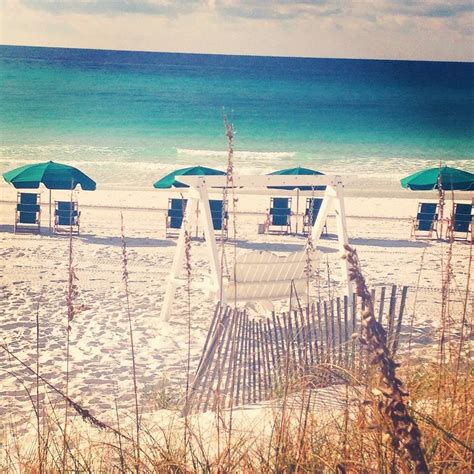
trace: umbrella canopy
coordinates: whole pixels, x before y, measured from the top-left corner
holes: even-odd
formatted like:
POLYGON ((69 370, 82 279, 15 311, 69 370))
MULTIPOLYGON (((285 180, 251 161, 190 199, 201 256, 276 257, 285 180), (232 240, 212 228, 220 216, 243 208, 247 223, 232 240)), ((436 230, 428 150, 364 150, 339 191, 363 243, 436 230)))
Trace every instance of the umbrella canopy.
MULTIPOLYGON (((280 170, 269 173, 269 175, 324 175, 324 173, 314 170, 298 166, 299 167, 284 169, 280 170)), ((321 190, 325 190, 327 186, 317 186, 313 187, 309 186, 299 185, 297 186, 270 186, 267 188, 273 189, 294 190, 296 189, 302 191, 321 190)))
POLYGON ((26 165, 7 172, 3 174, 5 181, 18 189, 27 189, 38 188, 42 182, 47 189, 66 190, 75 189, 78 184, 85 190, 92 191, 96 189, 96 183, 90 178, 78 169, 71 166, 53 162, 48 160, 48 162, 26 165))
POLYGON ((222 171, 215 169, 205 167, 201 166, 197 166, 193 167, 190 167, 177 170, 165 176, 158 181, 154 183, 154 187, 158 189, 169 189, 173 187, 178 188, 185 188, 189 186, 179 182, 177 179, 179 176, 194 175, 200 176, 211 175, 225 175, 226 173, 222 171))
POLYGON ((413 190, 433 190, 442 188, 444 190, 453 190, 474 191, 474 174, 458 169, 446 166, 422 170, 400 180, 402 187, 413 190))

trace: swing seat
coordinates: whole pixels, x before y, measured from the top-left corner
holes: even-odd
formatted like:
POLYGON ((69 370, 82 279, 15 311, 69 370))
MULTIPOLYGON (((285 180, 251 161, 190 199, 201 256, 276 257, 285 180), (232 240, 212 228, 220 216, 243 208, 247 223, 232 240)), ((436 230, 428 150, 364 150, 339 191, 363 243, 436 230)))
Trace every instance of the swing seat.
POLYGON ((282 257, 270 252, 252 251, 236 257, 235 272, 231 271, 228 283, 225 287, 226 298, 230 303, 234 301, 244 302, 273 301, 287 299, 295 292, 299 296, 305 295, 307 291, 307 276, 306 272, 308 255, 305 251, 294 252, 282 257))

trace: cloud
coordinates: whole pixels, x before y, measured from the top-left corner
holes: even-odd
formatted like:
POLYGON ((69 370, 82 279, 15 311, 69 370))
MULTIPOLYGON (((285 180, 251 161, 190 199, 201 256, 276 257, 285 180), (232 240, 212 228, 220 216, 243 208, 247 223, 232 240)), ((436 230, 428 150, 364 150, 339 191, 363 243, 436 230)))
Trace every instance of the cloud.
POLYGON ((385 15, 395 15, 408 18, 438 18, 442 19, 457 18, 474 11, 474 3, 456 0, 374 0, 370 1, 346 0, 215 0, 215 9, 221 16, 260 20, 284 20, 307 17, 321 17, 330 16, 345 20, 357 18, 373 21, 385 15))
POLYGON ((172 17, 198 11, 210 11, 219 16, 261 20, 287 20, 296 18, 333 16, 343 19, 354 17, 370 19, 387 14, 414 18, 421 17, 446 19, 459 17, 474 12, 474 3, 470 1, 454 0, 373 0, 371 2, 354 0, 178 0, 20 0, 22 4, 31 9, 43 11, 53 14, 81 13, 79 14, 114 16, 132 14, 172 17))
POLYGON ((198 52, 213 53, 329 57, 351 57, 474 61, 471 37, 473 30, 472 5, 463 0, 207 0, 0 0, 1 40, 2 44, 14 44, 136 50, 198 52))
POLYGON ((452 17, 456 17, 461 15, 465 13, 472 13, 474 10, 474 4, 463 4, 465 5, 451 6, 443 5, 439 5, 428 8, 423 12, 424 16, 436 17, 445 18, 452 17))
POLYGON ((203 0, 182 0, 178 1, 168 0, 22 0, 23 4, 31 9, 44 11, 53 14, 80 13, 80 14, 114 16, 118 15, 135 14, 169 16, 175 16, 181 13, 189 13, 204 4, 203 0))
POLYGON ((112 16, 131 14, 138 14, 154 16, 168 16, 173 17, 179 14, 193 13, 198 10, 203 11, 207 10, 216 12, 218 15, 258 19, 288 19, 311 15, 329 15, 336 14, 341 12, 339 5, 345 3, 341 0, 178 0, 45 0, 19 0, 23 5, 31 9, 58 15, 72 13, 112 16))
POLYGON ((272 20, 285 20, 311 16, 323 16, 336 15, 342 13, 342 8, 343 2, 339 0, 245 0, 217 0, 215 4, 216 11, 223 16, 232 17, 238 17, 257 20, 261 19, 272 20))
POLYGON ((474 3, 455 0, 443 0, 445 1, 433 0, 416 1, 410 0, 388 0, 386 6, 386 10, 392 13, 400 14, 413 17, 423 17, 446 18, 458 17, 463 15, 466 13, 474 13, 474 3))

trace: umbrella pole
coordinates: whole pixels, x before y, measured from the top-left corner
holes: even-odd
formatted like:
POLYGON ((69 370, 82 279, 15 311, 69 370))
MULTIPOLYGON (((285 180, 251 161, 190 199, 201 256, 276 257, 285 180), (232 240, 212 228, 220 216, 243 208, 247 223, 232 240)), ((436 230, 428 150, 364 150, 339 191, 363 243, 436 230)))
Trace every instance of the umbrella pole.
MULTIPOLYGON (((441 187, 439 190, 439 201, 438 205, 439 209, 440 232, 440 238, 443 238, 444 217, 445 197, 445 192, 441 187)), ((447 234, 446 237, 448 237, 447 234)))
POLYGON ((52 197, 51 189, 49 189, 49 230, 51 233, 51 195, 52 197))
POLYGON ((196 209, 195 224, 195 228, 196 238, 198 238, 198 232, 199 214, 199 200, 197 203, 196 209))
POLYGON ((297 190, 297 201, 296 218, 296 234, 298 234, 298 228, 299 210, 299 187, 297 190))
POLYGON ((445 197, 445 192, 443 186, 441 171, 441 160, 440 163, 438 178, 437 182, 438 181, 437 185, 439 198, 438 207, 438 213, 439 211, 438 219, 440 222, 440 236, 439 236, 442 240, 443 236, 444 213, 445 197))

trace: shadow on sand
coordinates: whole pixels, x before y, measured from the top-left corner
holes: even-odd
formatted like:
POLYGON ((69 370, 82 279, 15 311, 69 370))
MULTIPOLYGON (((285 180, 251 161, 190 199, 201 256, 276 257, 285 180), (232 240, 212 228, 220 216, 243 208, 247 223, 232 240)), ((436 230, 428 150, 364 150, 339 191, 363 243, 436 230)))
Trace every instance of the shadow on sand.
MULTIPOLYGON (((154 247, 168 247, 175 246, 176 242, 163 239, 157 239, 145 237, 125 237, 127 248, 154 247)), ((119 237, 109 237, 105 236, 103 237, 92 234, 81 234, 75 238, 86 242, 99 245, 118 246, 122 247, 122 239, 119 237)), ((67 234, 63 235, 67 238, 67 234)))
POLYGON ((399 239, 390 239, 358 238, 350 238, 349 241, 351 246, 372 246, 390 248, 423 248, 429 246, 431 242, 425 241, 424 242, 418 241, 414 241, 399 239))
MULTIPOLYGON (((48 227, 41 227, 41 231, 39 233, 36 226, 32 226, 30 229, 25 227, 18 229, 15 235, 28 235, 32 236, 39 235, 47 236, 54 235, 49 229, 48 227)), ((14 234, 14 225, 8 224, 0 225, 0 232, 10 233, 14 234)))
MULTIPOLYGON (((252 250, 259 251, 282 252, 296 252, 304 250, 305 246, 305 241, 301 241, 300 243, 280 243, 256 242, 240 240, 237 240, 237 245, 239 249, 252 250)), ((339 250, 326 247, 318 247, 318 250, 324 253, 334 253, 339 250)))
MULTIPOLYGON (((126 243, 128 248, 151 247, 170 247, 176 245, 176 241, 161 239, 157 239, 145 237, 126 237, 126 243)), ((74 239, 78 239, 85 242, 101 245, 118 246, 122 246, 122 241, 120 237, 99 236, 95 234, 90 234, 80 233, 79 235, 73 234, 74 239)), ((69 233, 65 232, 61 233, 54 233, 47 228, 42 228, 40 233, 29 231, 20 231, 15 235, 26 235, 35 236, 37 235, 46 236, 57 239, 69 239, 69 233)), ((10 233, 14 234, 14 226, 5 224, 0 226, 0 232, 10 233)))
POLYGON ((3 224, 4 225, 0 225, 0 232, 13 233, 14 231, 14 227, 13 225, 3 224))

